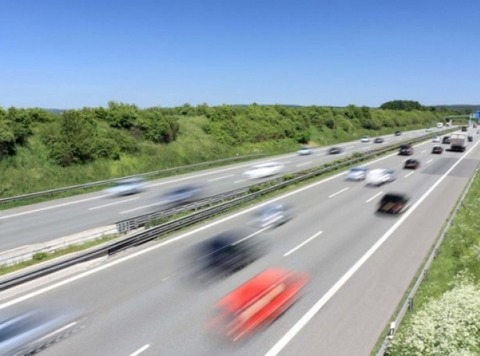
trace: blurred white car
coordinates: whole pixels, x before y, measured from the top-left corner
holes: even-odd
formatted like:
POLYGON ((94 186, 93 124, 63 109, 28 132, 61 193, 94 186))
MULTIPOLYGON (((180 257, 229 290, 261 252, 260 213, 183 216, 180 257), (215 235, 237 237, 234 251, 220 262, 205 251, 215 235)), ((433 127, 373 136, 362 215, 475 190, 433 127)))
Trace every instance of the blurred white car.
POLYGON ((361 138, 361 142, 366 143, 366 142, 370 142, 370 137, 368 136, 364 136, 361 138))
POLYGON ((395 173, 393 169, 377 168, 379 169, 374 169, 369 171, 366 176, 366 184, 369 185, 373 185, 377 186, 390 182, 394 181, 396 178, 395 173))
POLYGON ((146 188, 146 183, 145 179, 138 177, 133 177, 131 178, 123 179, 116 182, 116 186, 106 189, 105 192, 112 195, 122 196, 127 195, 134 194, 138 193, 142 191, 146 188))
POLYGON ((434 138, 433 136, 432 142, 435 143, 439 143, 441 142, 441 138, 439 136, 435 136, 434 138))
POLYGON ((306 146, 305 146, 301 148, 297 151, 298 155, 309 155, 313 153, 313 151, 310 147, 306 146))
POLYGON ((256 179, 268 177, 281 173, 284 167, 283 164, 276 162, 269 162, 262 164, 256 165, 252 167, 247 171, 242 174, 249 179, 256 179))
POLYGON ((294 217, 293 209, 289 205, 281 204, 270 204, 256 211, 251 222, 251 225, 261 228, 272 227, 276 227, 281 225, 287 222, 294 217))
POLYGON ((368 169, 367 167, 362 167, 358 166, 360 167, 355 167, 351 168, 347 174, 347 180, 353 180, 357 181, 361 180, 365 180, 367 175, 368 169))

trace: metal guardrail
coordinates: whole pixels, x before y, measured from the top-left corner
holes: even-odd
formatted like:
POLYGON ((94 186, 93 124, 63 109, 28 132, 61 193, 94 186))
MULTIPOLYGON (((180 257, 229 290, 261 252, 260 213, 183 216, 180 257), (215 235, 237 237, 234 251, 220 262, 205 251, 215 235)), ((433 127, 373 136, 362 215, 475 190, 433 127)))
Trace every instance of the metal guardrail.
POLYGON ((448 219, 446 224, 442 230, 438 239, 430 255, 422 268, 416 281, 408 296, 402 306, 394 322, 391 322, 389 330, 381 346, 376 355, 377 356, 382 356, 386 355, 389 345, 406 313, 414 308, 414 297, 424 279, 426 279, 429 267, 438 254, 440 247, 454 220, 458 212, 458 211, 470 189, 478 173, 478 167, 474 174, 465 188, 461 197, 457 202, 448 219))
POLYGON ((159 175, 164 173, 173 172, 207 166, 214 165, 225 162, 229 162, 264 157, 266 154, 251 154, 253 155, 240 156, 224 159, 199 163, 191 165, 182 166, 164 169, 145 173, 136 175, 93 182, 70 186, 68 187, 59 188, 38 192, 4 198, 0 198, 0 204, 10 202, 28 199, 42 196, 53 195, 53 194, 99 186, 110 184, 125 179, 135 177, 147 177, 159 175))
POLYGON ((173 207, 169 209, 164 210, 138 216, 131 219, 127 219, 117 222, 116 223, 118 233, 126 233, 144 226, 152 221, 171 216, 186 211, 197 211, 205 207, 210 206, 244 195, 249 192, 249 187, 246 187, 221 193, 201 200, 178 206, 173 207))
MULTIPOLYGON (((0 291, 16 286, 71 266, 97 258, 116 253, 125 249, 145 243, 155 239, 164 234, 169 233, 188 226, 219 214, 227 212, 231 208, 239 205, 292 184, 300 182, 314 177, 322 175, 330 171, 345 167, 370 158, 374 156, 384 154, 390 151, 398 149, 399 143, 361 153, 356 157, 332 164, 328 164, 322 168, 318 169, 288 180, 280 181, 284 178, 274 179, 268 182, 278 181, 278 183, 253 193, 247 193, 241 197, 236 197, 231 200, 220 204, 191 214, 185 217, 180 218, 138 233, 123 240, 112 243, 92 250, 73 257, 67 258, 58 262, 53 262, 30 272, 21 273, 13 277, 7 278, 0 280, 0 291)), ((431 133, 414 139, 403 142, 412 144, 423 141, 428 138, 433 136, 431 133)))

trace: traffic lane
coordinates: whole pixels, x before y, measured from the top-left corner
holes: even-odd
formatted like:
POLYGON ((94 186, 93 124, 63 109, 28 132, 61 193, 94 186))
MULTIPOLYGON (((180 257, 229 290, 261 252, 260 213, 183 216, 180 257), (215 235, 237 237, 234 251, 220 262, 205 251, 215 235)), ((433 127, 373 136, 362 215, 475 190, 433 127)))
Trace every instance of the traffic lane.
MULTIPOLYGON (((1 249, 3 251, 25 245, 43 242, 104 225, 108 225, 120 220, 131 218, 146 213, 156 211, 161 204, 160 197, 169 189, 164 186, 173 183, 177 184, 181 181, 195 179, 212 174, 223 174, 232 170, 251 166, 252 162, 246 164, 238 164, 233 167, 212 169, 206 172, 194 173, 178 176, 174 180, 164 179, 159 182, 153 182, 149 183, 150 188, 147 192, 131 197, 113 199, 100 192, 80 196, 61 199, 57 201, 41 203, 30 207, 24 207, 7 210, 0 218, 6 221, 5 228, 0 235, 1 249), (161 187, 161 193, 151 188, 156 186, 161 187)), ((211 187, 206 188, 212 192, 226 191, 232 189, 232 181, 218 181, 211 187)), ((337 157, 327 156, 319 159, 311 165, 324 163, 337 157)), ((240 179, 235 181, 241 183, 236 187, 250 185, 251 181, 240 179)), ((285 155, 281 157, 294 158, 293 155, 285 155)), ((232 176, 242 176, 239 171, 232 176)), ((262 159, 261 162, 271 161, 271 159, 262 159)))
MULTIPOLYGON (((277 160, 284 160, 298 157, 297 153, 290 153, 266 158, 262 158, 247 162, 238 163, 228 166, 218 167, 190 173, 181 174, 174 177, 163 178, 148 182, 147 189, 156 192, 156 187, 162 187, 160 193, 166 192, 164 185, 178 185, 178 183, 185 181, 188 185, 188 181, 197 179, 200 182, 204 182, 208 179, 204 177, 211 175, 219 175, 212 178, 221 178, 226 173, 230 174, 241 175, 245 170, 254 165, 277 160)), ((81 204, 90 201, 105 198, 111 196, 102 191, 83 194, 77 196, 57 199, 52 201, 44 202, 21 207, 4 210, 1 219, 6 219, 11 217, 34 213, 39 213, 47 210, 64 208, 73 204, 81 204)), ((342 145, 349 145, 357 143, 357 141, 351 141, 342 145)), ((326 148, 321 148, 320 152, 326 152, 326 148)), ((413 132, 414 137, 417 134, 413 132)))
MULTIPOLYGON (((371 330, 363 325, 369 322, 371 313, 377 312, 376 318, 381 320, 376 327, 377 334, 373 333, 369 336, 374 344, 378 335, 386 325, 385 319, 395 310, 397 301, 393 301, 389 307, 390 313, 385 316, 371 296, 365 297, 366 293, 367 282, 373 283, 370 279, 370 272, 366 272, 365 276, 366 284, 358 287, 359 293, 351 296, 351 293, 345 292, 350 298, 349 303, 334 310, 329 314, 330 318, 326 320, 316 317, 307 328, 310 333, 298 334, 298 341, 294 339, 293 346, 286 348, 284 354, 295 353, 295 349, 304 351, 305 340, 310 340, 310 352, 314 354, 314 350, 327 350, 325 354, 370 354, 370 348, 364 353, 358 353, 364 346, 366 337, 364 333, 371 330), (358 314, 365 313, 361 317, 363 323, 351 318, 348 312, 355 307, 358 314), (356 305, 357 298, 363 298, 365 305, 356 305), (346 347, 350 339, 356 341, 351 348, 346 347), (312 334, 319 343, 311 343, 312 334), (345 320, 339 325, 334 324, 338 320, 345 320), (323 331, 325 335, 319 334, 319 330, 323 331), (348 337, 351 331, 353 337, 348 337), (372 307, 367 311, 366 306, 372 307), (351 326, 361 325, 357 328, 351 326)), ((461 162, 445 179, 432 194, 432 198, 427 198, 426 203, 419 206, 421 209, 419 214, 412 214, 406 222, 411 222, 400 226, 395 234, 407 239, 412 239, 416 242, 420 243, 422 248, 421 252, 416 251, 416 245, 400 240, 398 245, 404 250, 404 254, 394 258, 390 255, 384 257, 384 266, 378 268, 380 275, 390 263, 398 262, 397 271, 400 279, 402 271, 406 269, 405 264, 410 268, 410 274, 404 277, 405 285, 398 289, 398 299, 402 296, 403 292, 425 256, 444 221, 468 179, 455 174, 455 170, 463 171, 469 166, 471 174, 478 163, 472 164, 471 160, 461 162), (420 236, 427 235, 432 233, 428 242, 423 239, 415 240, 420 236), (416 258, 417 266, 409 261, 412 256, 416 258), (456 191, 450 191, 453 183, 456 191), (439 212, 439 217, 435 216, 437 208, 439 212)), ((386 273, 383 281, 377 282, 376 287, 389 286, 395 275, 386 273)), ((323 315, 328 309, 328 303, 318 315, 323 315)), ((384 301, 381 297, 376 301, 384 301)), ((390 290, 380 290, 386 293, 390 290)), ((395 289, 395 285, 391 288, 395 289)))
POLYGON ((469 179, 454 176, 450 176, 418 208, 418 212, 410 216, 389 239, 336 294, 302 330, 285 348, 280 354, 314 354, 322 349, 322 354, 349 355, 369 355, 384 329, 394 318, 393 314, 421 264, 429 252, 444 222, 448 217, 452 208, 469 179))
MULTIPOLYGON (((116 331, 115 333, 112 333, 118 335, 116 331)), ((103 336, 102 339, 105 339, 103 336)), ((195 345, 197 345, 196 343, 195 345)))
MULTIPOLYGON (((352 226, 356 226, 358 224, 353 223, 352 226)), ((144 288, 140 288, 140 290, 146 289, 144 288)), ((348 232, 346 235, 350 235, 348 232)), ((117 303, 113 303, 111 304, 115 304, 117 303)))

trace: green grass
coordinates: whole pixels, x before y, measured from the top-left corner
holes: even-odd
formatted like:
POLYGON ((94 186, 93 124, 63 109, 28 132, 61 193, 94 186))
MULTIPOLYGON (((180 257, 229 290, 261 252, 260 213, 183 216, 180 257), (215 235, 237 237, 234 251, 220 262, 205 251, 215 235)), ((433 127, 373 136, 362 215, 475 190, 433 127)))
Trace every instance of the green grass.
MULTIPOLYGON (((407 312, 396 334, 410 328, 414 316, 431 302, 439 299, 447 292, 453 289, 465 277, 477 286, 480 286, 480 233, 480 220, 477 215, 480 208, 480 175, 477 175, 458 212, 438 251, 437 257, 433 261, 414 298, 414 307, 412 311, 407 312)), ((378 350, 383 340, 386 330, 373 351, 378 350)), ((417 274, 405 296, 404 301, 410 290, 416 280, 417 274)), ((400 305, 395 314, 399 311, 400 305)))
POLYGON ((116 234, 114 235, 110 235, 83 243, 76 245, 72 245, 65 248, 60 249, 54 252, 45 252, 41 251, 34 254, 31 259, 7 266, 0 266, 0 276, 8 274, 48 261, 77 252, 83 251, 88 249, 99 245, 117 238, 120 236, 116 234))

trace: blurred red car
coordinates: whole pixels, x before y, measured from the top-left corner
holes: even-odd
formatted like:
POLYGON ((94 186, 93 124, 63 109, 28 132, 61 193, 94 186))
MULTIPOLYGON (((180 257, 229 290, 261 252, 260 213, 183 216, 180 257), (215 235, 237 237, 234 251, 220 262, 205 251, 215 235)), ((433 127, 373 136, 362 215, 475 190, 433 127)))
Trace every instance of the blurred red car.
POLYGON ((215 307, 215 316, 211 321, 209 325, 211 329, 225 336, 232 341, 236 341, 246 336, 262 325, 266 325, 274 320, 290 307, 300 296, 300 293, 307 283, 309 279, 306 273, 293 272, 280 268, 271 268, 259 274, 230 293, 218 302, 215 307))

